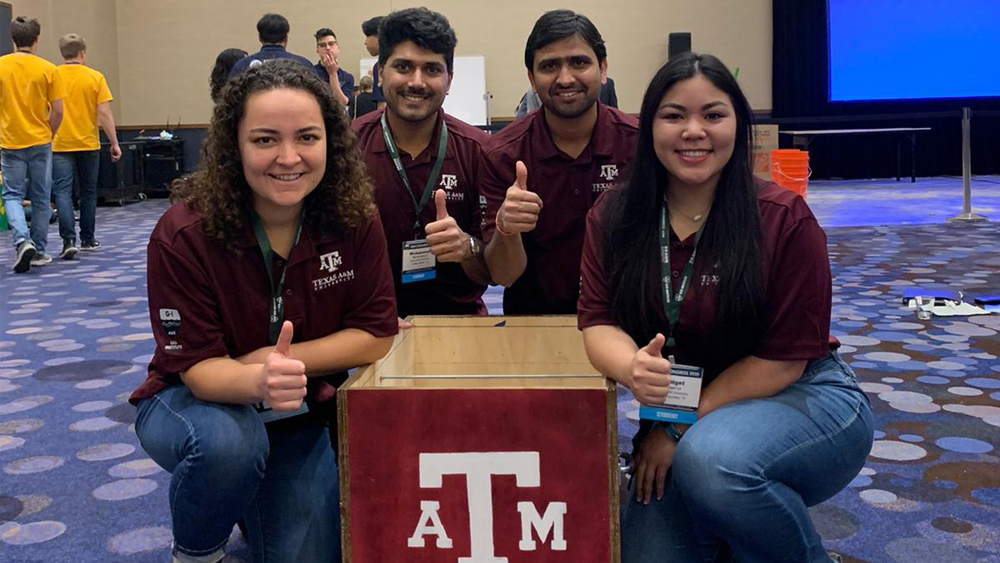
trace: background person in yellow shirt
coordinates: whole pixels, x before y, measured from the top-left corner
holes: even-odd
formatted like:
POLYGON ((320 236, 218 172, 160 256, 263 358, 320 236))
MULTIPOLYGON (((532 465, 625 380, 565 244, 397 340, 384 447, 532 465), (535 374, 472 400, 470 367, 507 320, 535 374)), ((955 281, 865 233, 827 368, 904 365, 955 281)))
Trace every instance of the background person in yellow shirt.
POLYGON ((103 74, 86 66, 86 42, 78 34, 68 34, 59 39, 59 48, 65 62, 57 68, 56 73, 65 90, 63 121, 53 142, 53 160, 52 164, 53 196, 56 203, 63 248, 59 258, 72 259, 77 253, 72 197, 74 180, 78 178, 80 215, 80 250, 96 250, 101 246, 95 237, 97 192, 100 146, 97 125, 100 124, 111 144, 110 151, 112 163, 118 161, 122 153, 117 139, 115 125, 109 103, 113 98, 103 74))
POLYGON ((63 111, 62 100, 64 93, 56 74, 56 66, 33 54, 37 51, 40 26, 36 19, 19 16, 11 21, 10 29, 16 52, 0 57, 0 157, 5 187, 3 197, 16 251, 14 270, 17 274, 27 272, 32 265, 43 265, 52 261, 45 250, 51 213, 52 139, 62 120, 63 111), (32 208, 30 235, 21 203, 22 199, 30 199, 32 208))

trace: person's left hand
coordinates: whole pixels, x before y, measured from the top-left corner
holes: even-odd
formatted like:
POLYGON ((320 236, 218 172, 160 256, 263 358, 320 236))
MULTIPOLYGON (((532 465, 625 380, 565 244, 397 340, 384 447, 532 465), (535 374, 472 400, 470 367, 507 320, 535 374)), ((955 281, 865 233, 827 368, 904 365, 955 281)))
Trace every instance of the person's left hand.
POLYGON ((324 53, 321 57, 321 63, 331 76, 336 74, 339 68, 339 63, 337 59, 330 53, 324 53))
POLYGON ((435 192, 435 203, 437 212, 436 220, 425 227, 425 231, 432 254, 441 262, 460 262, 469 258, 471 254, 469 235, 459 228, 454 218, 449 215, 446 206, 445 191, 440 189, 435 192))
POLYGON ((678 445, 667 433, 665 429, 657 424, 646 436, 641 444, 635 460, 635 472, 633 476, 637 501, 648 505, 652 498, 653 490, 655 484, 656 500, 662 500, 664 494, 666 477, 678 445))
POLYGON ((121 159, 122 153, 120 146, 117 143, 110 146, 110 153, 111 161, 116 162, 121 159))

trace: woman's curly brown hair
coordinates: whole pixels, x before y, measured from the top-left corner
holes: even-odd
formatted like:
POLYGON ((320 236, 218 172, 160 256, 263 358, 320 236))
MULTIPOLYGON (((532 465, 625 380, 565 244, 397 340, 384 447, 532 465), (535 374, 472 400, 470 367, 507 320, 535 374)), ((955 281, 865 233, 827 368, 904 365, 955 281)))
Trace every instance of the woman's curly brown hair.
POLYGON ((374 214, 373 188, 356 145, 356 139, 349 126, 348 116, 330 94, 328 88, 313 71, 296 62, 277 59, 247 70, 232 79, 223 89, 202 148, 201 162, 193 173, 172 183, 172 199, 204 214, 203 227, 205 235, 233 250, 253 211, 253 193, 244 175, 237 130, 245 112, 246 102, 252 94, 281 88, 299 89, 312 94, 318 101, 325 125, 327 153, 325 174, 317 186, 305 199, 303 227, 316 235, 325 232, 346 232, 374 214))

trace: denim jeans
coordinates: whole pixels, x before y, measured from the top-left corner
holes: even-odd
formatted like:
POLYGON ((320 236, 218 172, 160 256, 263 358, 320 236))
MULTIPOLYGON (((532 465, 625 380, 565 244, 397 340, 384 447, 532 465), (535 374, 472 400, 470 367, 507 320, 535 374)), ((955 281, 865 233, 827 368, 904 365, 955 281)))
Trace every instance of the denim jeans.
POLYGON ((857 386, 854 373, 835 352, 822 359, 809 362, 801 379, 774 397, 736 402, 710 413, 691 427, 679 443, 667 479, 663 499, 644 505, 636 501, 633 492, 623 514, 622 562, 692 563, 737 561, 741 563, 829 563, 830 559, 806 509, 824 501, 843 489, 861 470, 873 443, 873 419, 868 399, 857 386))
POLYGON ((2 172, 4 187, 3 200, 15 247, 29 238, 29 231, 21 200, 30 199, 32 207, 30 233, 30 238, 38 253, 45 251, 47 242, 49 219, 51 215, 52 152, 50 143, 22 149, 0 149, 0 168, 2 172))
POLYGON ((181 561, 217 561, 235 524, 243 520, 255 563, 305 562, 340 562, 340 533, 339 488, 336 459, 326 425, 290 419, 265 426, 251 406, 205 402, 195 398, 185 385, 167 389, 139 403, 136 432, 144 449, 156 463, 172 473, 169 495, 174 538, 174 556, 181 561))
POLYGON ((76 240, 76 235, 72 199, 74 180, 79 178, 80 222, 80 242, 87 242, 95 240, 95 231, 99 158, 100 151, 54 152, 52 160, 52 195, 57 208, 60 238, 64 240, 76 240))

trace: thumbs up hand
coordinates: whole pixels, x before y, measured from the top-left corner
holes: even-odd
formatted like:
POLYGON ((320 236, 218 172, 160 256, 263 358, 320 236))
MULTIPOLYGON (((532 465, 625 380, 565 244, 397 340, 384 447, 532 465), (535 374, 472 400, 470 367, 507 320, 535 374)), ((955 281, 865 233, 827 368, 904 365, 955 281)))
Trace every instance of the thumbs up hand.
POLYGON ((472 253, 470 242, 470 236, 460 229, 454 218, 449 215, 446 205, 446 192, 439 188, 434 195, 436 210, 436 220, 426 226, 425 231, 432 254, 441 262, 460 262, 471 257, 472 253))
POLYGON ((268 406, 278 411, 294 411, 300 407, 306 394, 306 386, 307 380, 304 363, 298 360, 292 359, 290 347, 293 335, 293 324, 286 320, 283 325, 277 342, 272 350, 267 356, 264 362, 261 373, 261 395, 268 406))
POLYGON ((637 400, 641 403, 653 405, 662 405, 669 391, 670 373, 671 363, 663 358, 661 351, 665 341, 663 334, 658 333, 646 346, 637 350, 632 359, 629 375, 628 386, 637 400))
POLYGON ((517 161, 515 168, 516 174, 515 182, 507 190, 504 201, 499 210, 496 217, 497 230, 504 234, 512 235, 531 231, 535 229, 543 204, 541 198, 535 193, 528 190, 527 183, 527 169, 522 161, 517 161))

